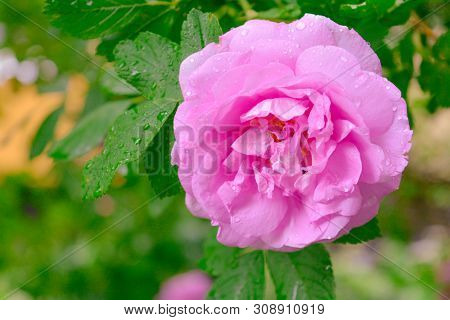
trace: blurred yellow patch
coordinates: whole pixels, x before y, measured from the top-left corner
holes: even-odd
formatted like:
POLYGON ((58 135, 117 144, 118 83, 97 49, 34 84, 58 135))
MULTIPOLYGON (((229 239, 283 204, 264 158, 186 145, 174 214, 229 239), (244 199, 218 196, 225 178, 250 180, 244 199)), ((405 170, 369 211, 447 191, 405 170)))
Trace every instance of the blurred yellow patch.
POLYGON ((47 116, 64 102, 64 111, 59 120, 55 132, 56 138, 60 138, 69 132, 83 107, 88 85, 86 79, 80 75, 70 77, 66 92, 57 92, 40 94, 35 86, 20 86, 16 89, 14 83, 10 81, 0 86, 0 182, 7 175, 22 173, 27 173, 40 184, 51 184, 54 179, 50 173, 54 163, 45 153, 29 161, 29 152, 32 141, 39 127, 47 116))

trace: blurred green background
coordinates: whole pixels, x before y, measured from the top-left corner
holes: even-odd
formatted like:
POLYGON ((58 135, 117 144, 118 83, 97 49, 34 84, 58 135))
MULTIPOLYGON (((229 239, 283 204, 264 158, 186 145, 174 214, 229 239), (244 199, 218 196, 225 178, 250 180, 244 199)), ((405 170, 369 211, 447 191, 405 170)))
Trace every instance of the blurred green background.
MULTIPOLYGON (((61 106, 62 114, 56 126, 54 135, 56 140, 65 136, 84 113, 112 97, 117 91, 106 85, 102 72, 85 57, 106 68, 110 67, 104 59, 94 55, 99 40, 80 41, 50 26, 48 18, 42 13, 43 1, 2 1, 0 5, 0 298, 16 299, 152 299, 165 279, 175 274, 196 268, 202 255, 202 243, 210 228, 206 222, 191 216, 185 208, 183 195, 151 201, 153 192, 146 177, 138 174, 133 166, 121 168, 109 194, 95 201, 81 201, 81 167, 98 149, 74 161, 55 162, 44 154, 29 160, 31 143, 42 121, 52 112, 61 106)), ((432 10, 446 1, 417 1, 399 27, 386 27, 386 34, 373 34, 376 24, 358 24, 356 28, 373 44, 383 40, 390 44, 380 49, 379 54, 388 74, 407 95, 411 114, 414 119, 414 134, 410 162, 399 190, 384 200, 379 216, 380 225, 384 236, 365 245, 328 245, 334 264, 338 299, 437 299, 441 296, 430 287, 450 296, 450 139, 450 110, 441 104, 445 99, 426 92, 431 80, 420 67, 420 61, 428 59, 435 64, 430 48, 447 29, 448 7, 428 17, 432 10), (411 26, 416 27, 395 43, 387 41, 411 26), (423 17, 427 17, 425 22, 414 24, 423 17)), ((264 18, 276 20, 292 20, 301 16, 305 10, 327 14, 328 9, 308 0, 302 12, 296 1, 210 1, 206 7, 217 14, 225 30, 250 18, 264 18)), ((448 41, 444 60, 448 69, 448 41)), ((435 90, 448 90, 448 82, 444 84, 435 90)))

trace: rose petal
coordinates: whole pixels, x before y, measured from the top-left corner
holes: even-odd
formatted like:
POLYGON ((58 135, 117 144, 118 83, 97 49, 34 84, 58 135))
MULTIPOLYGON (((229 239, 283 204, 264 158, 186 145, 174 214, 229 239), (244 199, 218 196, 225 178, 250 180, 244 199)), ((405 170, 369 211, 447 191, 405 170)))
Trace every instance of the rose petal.
POLYGON ((353 143, 345 142, 338 145, 329 159, 326 167, 319 177, 318 183, 313 196, 314 201, 328 201, 339 195, 353 190, 355 184, 357 184, 361 175, 362 165, 359 151, 353 143))
POLYGON ((304 114, 306 109, 298 100, 289 98, 277 98, 271 99, 264 100, 255 105, 253 108, 241 116, 241 121, 245 122, 258 117, 262 118, 266 117, 270 114, 275 115, 279 119, 283 121, 287 121, 304 114))

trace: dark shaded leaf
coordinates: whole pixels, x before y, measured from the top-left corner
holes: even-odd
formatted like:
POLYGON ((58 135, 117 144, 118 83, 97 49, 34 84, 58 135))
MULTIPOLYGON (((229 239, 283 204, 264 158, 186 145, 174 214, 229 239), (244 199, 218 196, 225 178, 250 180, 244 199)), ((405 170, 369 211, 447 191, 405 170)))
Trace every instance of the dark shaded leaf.
POLYGON ((29 157, 31 160, 42 153, 49 142, 53 139, 54 133, 55 128, 60 115, 64 109, 60 107, 48 115, 39 128, 32 142, 29 157))
POLYGON ((180 193, 182 190, 178 177, 178 171, 176 166, 171 165, 171 152, 174 141, 173 122, 174 114, 172 114, 155 137, 147 149, 142 160, 143 169, 147 174, 153 189, 157 195, 161 198, 174 195, 180 193))
POLYGON ((149 99, 163 98, 167 100, 180 100, 181 94, 178 84, 178 72, 180 61, 179 46, 176 44, 158 35, 148 32, 143 32, 134 40, 126 40, 119 43, 115 48, 116 68, 118 75, 131 84, 149 99))
POLYGON ((57 27, 72 35, 85 39, 94 38, 114 33, 123 29, 131 24, 142 15, 156 16, 167 10, 171 9, 166 2, 158 1, 134 0, 71 0, 63 1, 47 0, 44 12, 51 17, 53 24, 57 27))
POLYGON ((120 78, 114 71, 110 70, 103 74, 100 80, 101 87, 108 93, 114 95, 118 95, 129 96, 138 95, 139 93, 135 88, 124 80, 120 78))
POLYGON ((168 100, 157 100, 142 103, 127 110, 115 120, 106 137, 102 153, 87 163, 83 172, 83 178, 84 198, 89 199, 100 197, 107 191, 117 169, 122 165, 137 161, 141 156, 177 105, 176 102, 168 100))
POLYGON ((267 261, 271 276, 275 285, 277 299, 291 299, 295 300, 312 299, 335 299, 335 287, 331 261, 328 253, 322 244, 314 244, 299 251, 290 253, 276 252, 267 251, 267 261))
POLYGON ((235 267, 229 268, 216 279, 213 284, 208 296, 209 299, 221 300, 225 299, 236 300, 258 300, 263 299, 265 288, 265 280, 264 259, 262 251, 256 251, 240 256, 235 267))
POLYGON ((450 107, 450 92, 448 89, 448 83, 450 83, 450 68, 447 62, 443 62, 438 60, 434 61, 424 60, 421 65, 420 70, 420 74, 418 78, 419 82, 421 86, 425 91, 429 91, 436 100, 436 104, 443 107, 450 107))
POLYGON ((238 259, 243 250, 239 248, 235 247, 231 247, 225 246, 221 244, 217 241, 216 236, 217 230, 213 229, 210 233, 209 237, 205 242, 203 250, 203 257, 200 262, 200 268, 207 272, 212 276, 216 277, 226 272, 228 269, 233 268, 237 265, 238 259))
POLYGON ((100 144, 107 132, 109 128, 118 116, 126 110, 131 104, 131 100, 119 100, 121 101, 109 102, 95 109, 82 118, 72 131, 65 137, 54 144, 49 152, 49 156, 55 159, 62 160, 70 160, 78 157, 84 154, 100 144))
POLYGON ((334 241, 334 243, 342 243, 356 244, 369 241, 381 236, 381 232, 378 225, 378 219, 375 217, 367 223, 359 227, 353 229, 347 234, 341 237, 334 241))
POLYGON ((187 20, 183 23, 181 33, 181 45, 182 57, 184 58, 200 50, 209 43, 214 42, 218 42, 220 36, 222 32, 219 22, 213 14, 209 13, 204 13, 196 9, 192 9, 187 16, 187 20))

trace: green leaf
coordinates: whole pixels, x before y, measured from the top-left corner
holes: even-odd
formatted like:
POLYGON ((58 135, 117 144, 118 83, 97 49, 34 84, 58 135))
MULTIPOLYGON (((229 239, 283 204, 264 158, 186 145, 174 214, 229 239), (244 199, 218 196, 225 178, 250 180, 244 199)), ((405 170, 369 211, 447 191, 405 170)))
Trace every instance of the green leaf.
POLYGON ((435 113, 439 108, 439 106, 437 102, 436 96, 433 96, 428 102, 426 105, 426 108, 429 113, 435 113))
POLYGON ((209 299, 222 300, 229 300, 233 299, 240 300, 258 300, 263 299, 265 290, 264 257, 262 251, 255 251, 244 255, 239 258, 236 266, 229 268, 216 279, 213 284, 208 296, 209 299))
POLYGON ((60 107, 48 115, 39 128, 32 142, 30 151, 29 158, 32 159, 41 154, 47 145, 53 138, 54 134, 54 130, 56 126, 58 120, 64 108, 60 107))
POLYGON ((363 19, 356 24, 355 23, 354 28, 366 41, 370 42, 371 47, 376 51, 380 46, 384 45, 383 40, 390 30, 378 21, 372 20, 367 19, 367 20, 363 19))
POLYGON ((82 118, 81 120, 69 134, 61 140, 57 141, 52 147, 49 152, 49 156, 55 159, 62 160, 70 160, 78 157, 84 154, 100 144, 108 130, 116 118, 128 108, 131 104, 131 100, 121 100, 119 101, 109 102, 95 109, 82 118))
POLYGON ((274 283, 277 299, 291 299, 295 300, 312 299, 335 299, 335 287, 331 261, 328 253, 322 244, 315 244, 296 252, 288 253, 267 251, 267 261, 269 270, 274 283))
POLYGON ((237 265, 238 256, 242 253, 242 249, 234 247, 230 247, 222 245, 216 240, 216 236, 217 230, 213 229, 204 244, 203 253, 203 257, 200 262, 200 268, 207 272, 212 276, 216 277, 226 272, 228 269, 233 268, 237 265))
POLYGON ((412 11, 419 5, 427 0, 406 0, 401 2, 391 10, 384 16, 382 20, 383 24, 389 27, 406 23, 410 16, 412 11))
POLYGON ((103 74, 100 80, 101 87, 108 93, 114 95, 120 95, 127 96, 138 95, 139 93, 135 88, 124 80, 120 78, 113 70, 109 70, 103 74))
POLYGON ((86 96, 83 109, 80 115, 80 120, 88 114, 101 106, 103 106, 107 101, 107 96, 105 96, 101 87, 99 81, 94 81, 90 83, 90 85, 89 90, 86 96))
POLYGON ((204 13, 196 9, 192 9, 187 16, 187 20, 183 23, 181 33, 181 49, 183 58, 184 58, 200 50, 208 44, 212 42, 218 42, 219 36, 223 33, 218 20, 212 13, 204 13))
POLYGON ((369 241, 381 236, 381 232, 378 225, 378 219, 375 217, 367 223, 359 227, 354 228, 347 234, 341 237, 334 241, 334 243, 339 243, 343 244, 347 243, 352 244, 356 244, 369 241))
POLYGON ((429 91, 431 94, 431 98, 427 106, 427 110, 434 113, 438 107, 450 107, 450 92, 448 89, 448 84, 450 81, 450 69, 449 65, 450 53, 450 33, 447 32, 439 37, 432 49, 432 57, 425 58, 421 65, 420 71, 420 75, 418 79, 420 84, 423 89, 429 91))
MULTIPOLYGON (((403 67, 404 68, 412 71, 413 67, 414 45, 412 39, 412 33, 410 32, 409 31, 399 43, 398 47, 400 55, 400 57, 403 67)), ((410 76, 409 75, 408 80, 412 77, 410 76)))
POLYGON ((116 66, 117 73, 124 79, 140 91, 143 95, 149 99, 162 98, 176 100, 180 100, 181 94, 178 83, 178 72, 180 61, 179 46, 176 44, 158 35, 148 32, 143 32, 134 40, 126 40, 119 43, 115 48, 116 66))
POLYGON ((96 48, 96 55, 100 56, 104 56, 107 60, 111 62, 115 60, 114 53, 114 49, 120 41, 124 41, 125 40, 131 38, 122 33, 114 33, 114 34, 103 37, 100 41, 96 48))
POLYGON ((142 160, 143 171, 147 172, 148 177, 153 189, 157 195, 161 198, 172 196, 181 192, 182 188, 178 178, 178 170, 176 166, 171 165, 171 152, 174 141, 173 123, 174 113, 173 113, 166 122, 150 144, 146 151, 142 160))
POLYGON ((336 16, 337 10, 341 1, 332 0, 330 1, 305 0, 304 0, 296 0, 303 14, 307 13, 323 15, 331 18, 336 21, 336 16))
POLYGON ((374 9, 378 16, 383 16, 389 9, 393 7, 396 1, 397 0, 366 0, 366 3, 374 9))
POLYGON ((47 0, 44 11, 51 19, 53 24, 57 27, 72 35, 85 39, 94 38, 120 31, 144 15, 150 17, 157 16, 170 9, 168 6, 170 2, 146 0, 47 0))
POLYGON ((345 18, 358 19, 363 19, 372 20, 376 18, 376 13, 375 8, 366 1, 366 2, 359 4, 343 4, 340 8, 339 15, 345 18))
POLYGON ((83 176, 84 198, 87 199, 97 198, 106 193, 117 169, 121 166, 138 160, 167 119, 174 110, 177 104, 175 101, 160 99, 162 100, 146 101, 127 110, 117 118, 107 134, 102 153, 87 163, 84 169, 83 176))
POLYGON ((447 31, 439 37, 432 49, 433 54, 435 58, 443 61, 447 61, 447 63, 450 59, 450 32, 447 31))
POLYGON ((185 3, 180 3, 180 6, 174 7, 170 7, 156 14, 144 14, 137 19, 131 24, 126 26, 126 28, 118 32, 103 37, 96 49, 96 54, 106 57, 108 61, 114 61, 114 48, 119 42, 128 39, 135 39, 140 32, 149 31, 167 38, 177 43, 180 41, 180 29, 185 16, 186 9, 190 6, 185 3))
POLYGON ((421 63, 420 72, 418 79, 420 84, 423 89, 430 92, 435 99, 435 104, 444 107, 450 107, 450 90, 448 90, 448 84, 450 81, 450 68, 448 62, 442 61, 436 59, 435 61, 425 60, 421 63))

